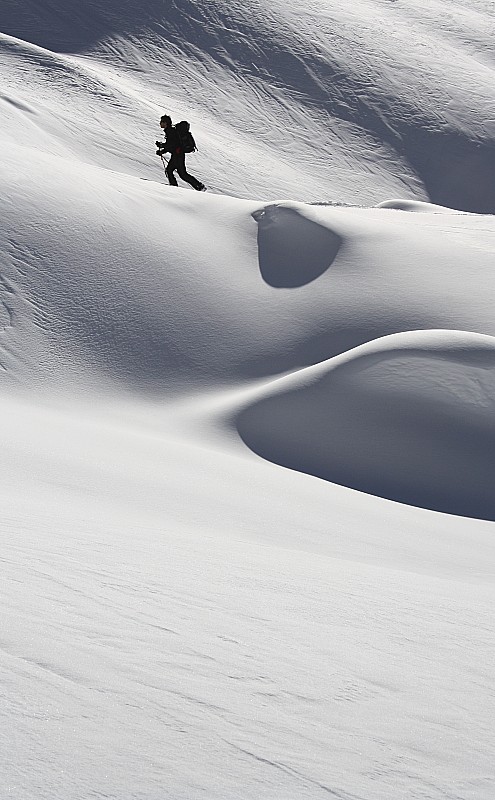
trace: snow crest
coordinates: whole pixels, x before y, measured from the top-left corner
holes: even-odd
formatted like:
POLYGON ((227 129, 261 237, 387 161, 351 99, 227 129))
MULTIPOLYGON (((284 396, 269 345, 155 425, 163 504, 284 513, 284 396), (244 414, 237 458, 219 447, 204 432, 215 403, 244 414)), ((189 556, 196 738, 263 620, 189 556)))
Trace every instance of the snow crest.
POLYGON ((241 411, 235 422, 241 437, 256 453, 278 464, 388 499, 454 514, 495 520, 495 502, 491 488, 495 466, 495 338, 451 332, 425 331, 393 335, 356 349, 344 358, 338 358, 271 385, 257 401, 241 411))

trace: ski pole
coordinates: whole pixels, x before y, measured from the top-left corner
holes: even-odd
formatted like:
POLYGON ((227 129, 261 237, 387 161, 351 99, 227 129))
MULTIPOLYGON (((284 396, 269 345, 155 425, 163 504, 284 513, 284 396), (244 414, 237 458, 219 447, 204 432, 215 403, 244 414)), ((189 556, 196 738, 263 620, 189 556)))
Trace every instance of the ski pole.
POLYGON ((166 164, 168 164, 168 163, 164 158, 163 154, 160 156, 163 164, 165 175, 165 177, 169 177, 167 175, 166 168, 166 164))

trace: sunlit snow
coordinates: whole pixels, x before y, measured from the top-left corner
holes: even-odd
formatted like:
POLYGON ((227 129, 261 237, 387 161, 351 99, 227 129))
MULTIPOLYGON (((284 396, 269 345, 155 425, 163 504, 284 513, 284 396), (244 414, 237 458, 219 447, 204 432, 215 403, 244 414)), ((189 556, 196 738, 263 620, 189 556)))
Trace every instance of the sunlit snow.
POLYGON ((495 552, 495 18, 492 0, 315 0, 311 2, 164 0, 98 3, 94 0, 0 0, 0 523, 0 797, 22 800, 297 800, 330 797, 348 800, 491 800, 495 794, 494 562, 495 552), (205 194, 168 186, 155 146, 162 113, 190 121, 199 151, 187 157, 188 169, 209 187, 205 194))

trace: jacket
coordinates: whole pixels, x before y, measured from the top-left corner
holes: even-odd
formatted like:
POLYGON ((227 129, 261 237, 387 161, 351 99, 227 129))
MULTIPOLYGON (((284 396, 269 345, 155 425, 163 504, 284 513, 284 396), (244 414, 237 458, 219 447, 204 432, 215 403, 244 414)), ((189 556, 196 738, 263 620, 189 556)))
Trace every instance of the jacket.
POLYGON ((180 138, 175 126, 171 126, 164 131, 165 135, 165 140, 161 147, 165 152, 169 152, 172 154, 177 154, 182 152, 180 138))

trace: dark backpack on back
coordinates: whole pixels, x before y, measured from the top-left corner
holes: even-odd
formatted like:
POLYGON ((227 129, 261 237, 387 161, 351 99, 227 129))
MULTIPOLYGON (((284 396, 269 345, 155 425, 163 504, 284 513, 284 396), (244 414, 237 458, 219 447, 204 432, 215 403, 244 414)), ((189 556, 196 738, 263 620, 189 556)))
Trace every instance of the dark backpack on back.
POLYGON ((185 153, 191 153, 197 150, 194 138, 190 131, 190 124, 184 120, 179 122, 175 126, 176 130, 179 136, 181 149, 185 153))

